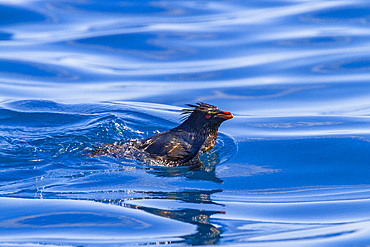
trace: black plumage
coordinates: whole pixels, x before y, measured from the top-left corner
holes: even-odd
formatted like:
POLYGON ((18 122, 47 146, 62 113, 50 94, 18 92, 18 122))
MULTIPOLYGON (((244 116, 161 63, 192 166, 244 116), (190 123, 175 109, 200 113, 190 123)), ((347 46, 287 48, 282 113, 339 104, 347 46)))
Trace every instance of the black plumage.
POLYGON ((183 122, 178 126, 170 130, 149 137, 142 140, 137 144, 137 148, 146 153, 146 155, 156 159, 161 160, 171 165, 184 165, 189 166, 190 169, 198 169, 202 164, 199 158, 199 154, 206 152, 213 148, 216 141, 218 128, 222 122, 232 118, 233 116, 230 112, 218 110, 218 107, 204 103, 198 103, 195 105, 186 105, 192 108, 183 110, 183 122))

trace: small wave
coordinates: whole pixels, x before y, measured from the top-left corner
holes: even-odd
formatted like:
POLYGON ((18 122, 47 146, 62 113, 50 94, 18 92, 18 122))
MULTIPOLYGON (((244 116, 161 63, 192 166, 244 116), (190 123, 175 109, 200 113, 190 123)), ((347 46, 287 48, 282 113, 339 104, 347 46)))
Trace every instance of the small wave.
MULTIPOLYGON (((156 161, 145 159, 131 149, 122 149, 122 143, 128 140, 138 140, 153 134, 173 127, 175 123, 165 120, 157 115, 166 116, 167 112, 164 107, 154 106, 152 111, 150 105, 137 106, 133 105, 106 104, 96 105, 69 105, 48 101, 16 101, 5 103, 0 111, 0 119, 2 135, 0 141, 4 144, 0 154, 9 172, 2 173, 3 181, 13 181, 13 190, 17 185, 21 187, 32 180, 40 178, 45 182, 44 187, 49 183, 56 185, 60 179, 66 183, 69 178, 87 177, 113 169, 125 170, 128 165, 129 170, 139 169, 159 176, 189 176, 189 170, 178 173, 159 168, 169 166, 156 161), (112 147, 114 152, 109 152, 108 157, 100 157, 90 158, 87 154, 93 150, 100 143, 105 147, 112 147), (22 178, 14 174, 17 173, 22 174, 22 178), (29 172, 21 172, 28 168, 29 172), (151 127, 146 126, 151 121, 151 127)), ((221 133, 214 149, 201 157, 205 164, 204 169, 215 177, 214 168, 217 164, 225 162, 235 153, 235 141, 221 133)), ((18 196, 16 192, 13 196, 18 196)))

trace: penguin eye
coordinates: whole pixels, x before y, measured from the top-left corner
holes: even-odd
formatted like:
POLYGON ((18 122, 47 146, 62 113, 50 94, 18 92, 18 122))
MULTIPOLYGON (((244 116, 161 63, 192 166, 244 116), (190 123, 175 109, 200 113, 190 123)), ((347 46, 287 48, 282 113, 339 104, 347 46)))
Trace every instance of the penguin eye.
POLYGON ((205 117, 208 119, 210 118, 210 115, 207 114, 205 117))

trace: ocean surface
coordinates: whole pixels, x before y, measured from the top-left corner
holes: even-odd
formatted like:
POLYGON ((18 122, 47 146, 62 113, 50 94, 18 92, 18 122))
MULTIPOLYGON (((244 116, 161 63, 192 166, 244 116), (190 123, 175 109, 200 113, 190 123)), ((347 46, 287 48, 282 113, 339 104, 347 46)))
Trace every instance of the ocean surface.
POLYGON ((370 246, 370 0, 307 0, 197 1, 191 0, 169 1, 29 0, 0 1, 0 246, 121 246, 144 245, 297 246, 370 246), (222 123, 216 145, 210 152, 200 155, 204 165, 200 171, 191 171, 186 167, 166 167, 135 160, 111 157, 91 157, 87 154, 97 145, 119 143, 126 140, 143 138, 172 128, 180 124, 180 111, 187 103, 206 102, 234 114, 234 118, 222 123))

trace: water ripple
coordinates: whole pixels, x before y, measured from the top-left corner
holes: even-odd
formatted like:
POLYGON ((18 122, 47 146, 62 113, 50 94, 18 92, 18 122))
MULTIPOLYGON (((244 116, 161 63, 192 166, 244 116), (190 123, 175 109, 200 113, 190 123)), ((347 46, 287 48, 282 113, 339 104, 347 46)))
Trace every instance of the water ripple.
POLYGON ((284 0, 242 1, 101 1, 97 0, 71 1, 0 0, 0 180, 1 210, 7 214, 0 214, 0 245, 40 244, 61 245, 130 245, 134 243, 165 245, 294 245, 338 246, 365 245, 369 242, 369 172, 370 115, 369 4, 367 0, 315 1, 284 0), (132 160, 108 157, 90 158, 83 155, 99 143, 118 143, 124 139, 142 138, 171 128, 179 123, 178 112, 185 104, 206 101, 234 114, 234 118, 222 124, 216 147, 209 153, 202 156, 205 166, 201 171, 193 172, 183 167, 160 167, 132 160))

